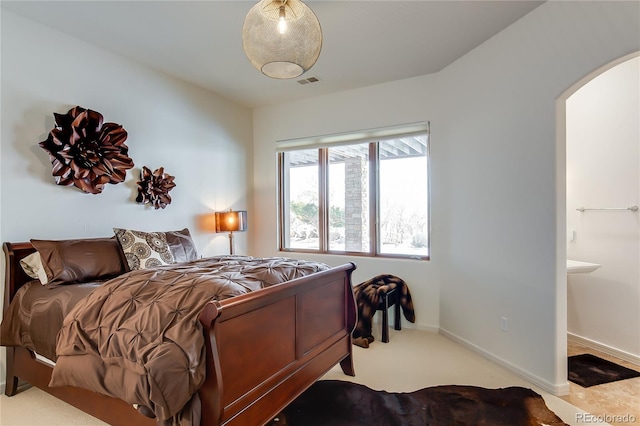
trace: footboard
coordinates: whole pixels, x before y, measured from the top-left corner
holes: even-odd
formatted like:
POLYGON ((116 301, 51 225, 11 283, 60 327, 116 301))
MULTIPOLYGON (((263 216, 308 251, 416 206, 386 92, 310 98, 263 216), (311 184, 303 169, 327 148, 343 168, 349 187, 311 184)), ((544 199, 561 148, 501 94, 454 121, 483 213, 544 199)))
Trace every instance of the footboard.
POLYGON ((263 425, 336 364, 340 363, 345 374, 353 375, 351 334, 356 322, 356 308, 351 285, 351 275, 356 266, 352 263, 256 292, 219 302, 210 302, 199 318, 204 327, 207 347, 207 376, 205 385, 200 390, 202 405, 202 424, 247 425, 263 425))

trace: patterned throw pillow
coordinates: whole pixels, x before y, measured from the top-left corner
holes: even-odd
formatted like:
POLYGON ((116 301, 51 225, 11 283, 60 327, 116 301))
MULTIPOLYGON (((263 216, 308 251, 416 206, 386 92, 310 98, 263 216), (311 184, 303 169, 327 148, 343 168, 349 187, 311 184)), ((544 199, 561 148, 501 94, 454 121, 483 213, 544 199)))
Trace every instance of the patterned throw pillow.
POLYGON ((173 264, 175 261, 168 244, 165 232, 144 232, 117 228, 113 228, 115 234, 127 261, 130 270, 147 269, 163 265, 173 264))

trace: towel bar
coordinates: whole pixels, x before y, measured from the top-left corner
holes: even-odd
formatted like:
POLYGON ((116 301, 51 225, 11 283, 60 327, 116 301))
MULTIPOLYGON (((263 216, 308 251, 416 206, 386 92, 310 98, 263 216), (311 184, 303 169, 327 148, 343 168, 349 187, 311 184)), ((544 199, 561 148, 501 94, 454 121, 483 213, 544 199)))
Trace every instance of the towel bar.
POLYGON ((588 208, 582 207, 575 209, 578 211, 582 212, 590 210, 592 211, 597 210, 601 211, 614 210, 626 210, 634 212, 638 211, 639 209, 637 205, 633 205, 625 208, 588 208))

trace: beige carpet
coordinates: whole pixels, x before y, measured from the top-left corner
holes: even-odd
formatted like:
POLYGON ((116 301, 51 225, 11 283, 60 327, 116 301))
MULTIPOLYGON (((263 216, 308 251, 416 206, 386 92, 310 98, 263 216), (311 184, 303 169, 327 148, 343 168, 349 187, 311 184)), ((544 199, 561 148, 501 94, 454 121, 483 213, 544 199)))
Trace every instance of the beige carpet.
MULTIPOLYGON (((426 387, 447 384, 463 384, 493 388, 513 386, 529 387, 543 396, 548 407, 570 425, 585 425, 578 420, 578 414, 585 412, 568 403, 537 388, 524 380, 441 335, 429 332, 406 329, 397 332, 391 328, 390 333, 390 342, 385 344, 379 341, 379 337, 374 333, 377 340, 367 349, 354 347, 356 377, 352 378, 343 375, 338 366, 325 375, 325 379, 349 380, 363 384, 374 389, 396 392, 407 392, 426 387)), ((0 400, 0 426, 45 426, 103 425, 105 424, 36 389, 30 388, 11 398, 1 395, 0 400)))

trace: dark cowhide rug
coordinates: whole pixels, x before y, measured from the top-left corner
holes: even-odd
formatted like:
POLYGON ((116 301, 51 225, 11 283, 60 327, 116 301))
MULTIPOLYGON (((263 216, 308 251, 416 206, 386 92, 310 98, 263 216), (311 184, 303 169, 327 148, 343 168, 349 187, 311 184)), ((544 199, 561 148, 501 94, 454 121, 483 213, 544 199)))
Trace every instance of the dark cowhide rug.
POLYGON ((436 426, 453 425, 492 426, 547 425, 551 426, 566 425, 555 413, 548 409, 542 397, 530 389, 518 387, 495 389, 456 385, 431 387, 407 393, 390 393, 383 391, 376 391, 365 386, 344 381, 328 380, 317 382, 295 400, 274 419, 268 425, 309 426, 351 426, 355 425, 378 426, 421 426, 425 425, 436 426))

